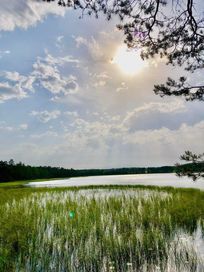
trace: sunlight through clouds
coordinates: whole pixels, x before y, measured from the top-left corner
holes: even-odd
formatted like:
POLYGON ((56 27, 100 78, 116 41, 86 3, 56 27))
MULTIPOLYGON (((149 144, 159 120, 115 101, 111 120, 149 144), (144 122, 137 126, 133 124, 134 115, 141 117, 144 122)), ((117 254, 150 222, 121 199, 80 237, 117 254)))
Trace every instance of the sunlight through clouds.
POLYGON ((0 148, 3 160, 12 158, 28 163, 59 165, 66 167, 109 167, 155 165, 162 163, 173 164, 186 148, 192 147, 196 152, 203 148, 203 105, 199 103, 188 103, 181 99, 161 98, 152 92, 154 84, 163 83, 169 74, 177 77, 181 68, 170 68, 157 56, 151 60, 142 61, 140 57, 140 51, 130 50, 123 43, 124 37, 115 27, 115 21, 108 22, 102 17, 98 20, 90 17, 85 20, 78 20, 78 13, 70 10, 67 12, 53 3, 45 4, 35 0, 21 1, 14 0, 0 4, 1 13, 0 24, 1 33, 0 56, 2 56, 0 64, 0 123, 0 148), (9 150, 4 148, 9 145, 9 150))
POLYGON ((134 49, 129 49, 125 46, 127 45, 123 45, 119 47, 118 48, 115 54, 115 55, 111 61, 112 64, 115 64, 119 67, 121 71, 127 75, 132 76, 140 72, 146 67, 148 66, 147 61, 142 60, 140 56, 140 52, 139 50, 135 51, 134 49))

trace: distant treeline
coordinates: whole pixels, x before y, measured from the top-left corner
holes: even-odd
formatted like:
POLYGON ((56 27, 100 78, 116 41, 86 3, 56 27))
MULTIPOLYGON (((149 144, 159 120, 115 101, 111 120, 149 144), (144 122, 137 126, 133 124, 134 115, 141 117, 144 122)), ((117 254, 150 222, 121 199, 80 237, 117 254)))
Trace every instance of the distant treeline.
POLYGON ((80 170, 70 169, 66 169, 61 167, 39 166, 32 166, 26 165, 22 163, 16 163, 12 160, 8 161, 10 162, 4 161, 0 161, 0 181, 25 180, 39 179, 60 178, 64 178, 84 176, 107 175, 135 174, 154 173, 170 173, 174 171, 174 167, 170 166, 156 167, 141 168, 137 167, 129 168, 124 168, 102 169, 84 169, 80 170))
POLYGON ((6 161, 0 161, 0 182, 10 181, 17 180, 26 180, 41 179, 60 178, 64 178, 84 176, 110 175, 134 174, 157 173, 169 173, 176 172, 176 166, 149 167, 145 168, 145 167, 118 168, 106 169, 86 169, 78 170, 72 169, 67 169, 59 167, 41 166, 32 166, 26 165, 22 163, 15 163, 13 159, 8 162, 6 161))

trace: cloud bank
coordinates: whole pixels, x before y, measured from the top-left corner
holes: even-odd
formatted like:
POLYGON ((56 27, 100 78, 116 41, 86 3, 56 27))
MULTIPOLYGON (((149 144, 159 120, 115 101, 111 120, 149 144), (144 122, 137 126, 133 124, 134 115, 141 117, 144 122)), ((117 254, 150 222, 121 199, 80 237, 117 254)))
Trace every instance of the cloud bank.
POLYGON ((0 10, 0 30, 7 31, 11 31, 18 27, 21 28, 25 29, 42 21, 46 16, 50 14, 63 16, 65 13, 65 9, 61 7, 58 6, 56 2, 46 3, 40 0, 11 0, 7 1, 1 1, 0 10))

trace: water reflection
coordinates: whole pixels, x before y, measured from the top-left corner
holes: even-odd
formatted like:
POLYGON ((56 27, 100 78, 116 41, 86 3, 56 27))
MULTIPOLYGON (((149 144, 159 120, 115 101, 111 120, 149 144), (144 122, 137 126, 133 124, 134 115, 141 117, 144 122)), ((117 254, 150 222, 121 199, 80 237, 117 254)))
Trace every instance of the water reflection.
POLYGON ((185 188, 195 188, 199 189, 204 190, 204 181, 202 180, 194 182, 192 180, 185 177, 183 178, 179 178, 173 174, 139 174, 135 175, 123 175, 101 176, 81 177, 75 178, 54 180, 39 182, 31 182, 26 186, 39 187, 65 187, 78 186, 101 185, 142 185, 163 186, 167 186, 185 188))

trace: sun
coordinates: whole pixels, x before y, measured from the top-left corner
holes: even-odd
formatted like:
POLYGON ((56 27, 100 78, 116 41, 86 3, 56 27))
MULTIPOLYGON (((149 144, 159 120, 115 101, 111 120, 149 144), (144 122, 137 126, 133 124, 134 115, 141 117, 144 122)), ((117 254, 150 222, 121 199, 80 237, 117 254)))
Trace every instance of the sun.
POLYGON ((143 61, 140 56, 140 52, 142 51, 138 50, 136 51, 132 49, 128 49, 125 45, 119 46, 116 52, 115 55, 112 60, 112 63, 117 65, 123 73, 124 73, 131 76, 137 74, 144 68, 147 66, 147 62, 143 61))

